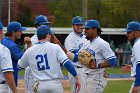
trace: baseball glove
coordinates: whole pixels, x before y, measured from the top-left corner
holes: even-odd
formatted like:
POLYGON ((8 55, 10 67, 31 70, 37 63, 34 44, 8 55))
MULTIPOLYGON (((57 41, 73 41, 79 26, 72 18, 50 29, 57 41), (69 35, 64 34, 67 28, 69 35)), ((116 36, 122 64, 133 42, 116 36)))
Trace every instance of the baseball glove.
POLYGON ((95 58, 91 53, 86 50, 80 50, 78 54, 78 61, 82 64, 88 68, 92 69, 96 68, 96 64, 95 60, 94 62, 95 58))

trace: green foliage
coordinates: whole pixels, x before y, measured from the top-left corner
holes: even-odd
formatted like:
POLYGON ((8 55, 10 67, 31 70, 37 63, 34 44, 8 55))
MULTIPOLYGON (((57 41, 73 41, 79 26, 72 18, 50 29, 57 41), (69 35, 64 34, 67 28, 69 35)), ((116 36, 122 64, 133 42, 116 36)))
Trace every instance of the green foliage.
POLYGON ((32 19, 31 11, 29 7, 25 6, 23 2, 21 0, 21 4, 20 2, 19 7, 20 11, 23 11, 19 13, 20 18, 19 16, 19 22, 24 26, 31 26, 29 27, 34 26, 32 19), (23 12, 24 12, 24 13, 23 14, 23 12))
POLYGON ((63 27, 70 27, 71 25, 71 19, 75 16, 82 16, 82 4, 81 0, 48 0, 48 6, 51 13, 51 14, 55 16, 55 19, 54 26, 58 27, 56 26, 63 27))
MULTIPOLYGON (((118 28, 124 28, 129 21, 134 21, 132 20, 139 21, 140 21, 140 0, 87 0, 87 13, 88 19, 95 19, 99 21, 101 25, 101 27, 118 28)), ((58 27, 71 27, 71 21, 74 16, 82 16, 83 6, 83 0, 45 0, 40 0, 41 3, 42 1, 42 6, 40 6, 40 8, 45 6, 54 17, 55 18, 54 21, 53 26, 58 27)), ((20 11, 18 15, 19 17, 18 21, 19 21, 25 26, 33 26, 33 22, 32 20, 35 15, 32 15, 33 10, 32 12, 30 8, 31 7, 29 7, 25 5, 23 0, 20 0, 19 11, 20 11)))
MULTIPOLYGON (((138 0, 87 0, 88 2, 88 19, 95 19, 100 21, 101 25, 101 27, 112 27, 116 28, 121 27, 126 27, 126 25, 128 22, 133 20, 140 21, 140 11, 137 10, 140 10, 140 4, 139 6, 140 1, 138 0)), ((48 0, 48 5, 49 9, 51 12, 56 18, 56 20, 54 26, 62 26, 60 27, 70 26, 71 24, 71 19, 75 16, 80 15, 78 16, 82 16, 82 1, 80 0, 48 0), (56 4, 57 2, 57 6, 56 4)))

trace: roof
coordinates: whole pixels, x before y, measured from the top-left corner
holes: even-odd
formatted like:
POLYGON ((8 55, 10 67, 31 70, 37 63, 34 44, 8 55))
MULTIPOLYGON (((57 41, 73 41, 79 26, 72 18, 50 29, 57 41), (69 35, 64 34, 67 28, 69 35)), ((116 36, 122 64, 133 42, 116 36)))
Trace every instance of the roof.
MULTIPOLYGON (((103 30, 102 34, 105 35, 122 35, 126 33, 122 31, 124 31, 124 28, 102 28, 102 32, 103 30)), ((52 27, 51 30, 56 34, 68 34, 74 29, 70 28, 64 28, 56 27, 52 27)), ((36 28, 34 27, 27 27, 27 31, 24 31, 23 34, 34 34, 36 30, 36 28)), ((3 29, 4 33, 5 33, 7 28, 5 26, 3 29)))

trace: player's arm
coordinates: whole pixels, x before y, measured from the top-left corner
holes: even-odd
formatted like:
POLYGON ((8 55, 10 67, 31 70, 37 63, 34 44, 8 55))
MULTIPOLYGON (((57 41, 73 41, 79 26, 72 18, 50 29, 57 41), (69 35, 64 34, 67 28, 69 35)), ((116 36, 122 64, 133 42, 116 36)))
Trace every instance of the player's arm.
POLYGON ((61 63, 68 71, 69 72, 75 77, 76 81, 76 88, 78 92, 80 89, 80 80, 74 67, 72 64, 72 63, 67 57, 62 49, 58 46, 57 47, 57 54, 58 52, 57 57, 59 61, 60 63, 61 61, 61 63))
POLYGON ((13 93, 18 93, 17 90, 14 79, 13 74, 13 72, 11 71, 6 71, 8 72, 4 72, 4 75, 6 82, 9 86, 13 93))
POLYGON ((32 43, 30 38, 28 37, 24 37, 24 43, 27 44, 27 49, 32 46, 32 43))
POLYGON ((18 60, 18 67, 19 69, 23 69, 27 67, 28 65, 29 67, 28 60, 28 51, 26 50, 24 54, 21 58, 21 59, 18 60))
POLYGON ((140 50, 139 46, 135 46, 133 50, 133 51, 135 55, 134 56, 134 58, 136 62, 136 72, 134 84, 134 87, 140 87, 140 59, 139 54, 140 50))
POLYGON ((116 58, 114 57, 115 58, 108 59, 104 61, 104 62, 97 65, 97 68, 103 68, 112 67, 116 65, 116 58))
POLYGON ((111 49, 108 43, 105 43, 101 45, 100 47, 100 51, 101 55, 106 59, 101 63, 99 64, 96 64, 96 68, 104 68, 116 66, 116 57, 114 53, 111 49))
POLYGON ((63 63, 64 66, 68 71, 69 72, 75 77, 76 81, 76 87, 77 93, 80 89, 80 85, 81 87, 80 83, 80 79, 79 76, 78 76, 76 71, 74 67, 69 59, 65 59, 67 60, 63 63))
POLYGON ((13 92, 13 93, 17 93, 17 91, 14 79, 13 74, 13 69, 11 57, 10 52, 7 48, 3 47, 3 51, 1 51, 2 55, 1 56, 1 70, 4 75, 6 82, 13 92))
POLYGON ((139 62, 136 66, 136 72, 134 84, 134 87, 136 87, 140 86, 140 64, 139 62))

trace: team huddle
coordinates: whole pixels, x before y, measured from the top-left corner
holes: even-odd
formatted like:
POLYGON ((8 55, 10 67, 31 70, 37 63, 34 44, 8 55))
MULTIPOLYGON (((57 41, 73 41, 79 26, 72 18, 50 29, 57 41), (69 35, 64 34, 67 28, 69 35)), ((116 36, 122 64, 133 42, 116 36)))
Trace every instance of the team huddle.
MULTIPOLYGON (((50 26, 51 22, 48 22, 47 16, 42 15, 38 15, 35 19, 34 23, 36 28, 36 33, 31 37, 25 37, 24 42, 26 47, 26 51, 24 53, 15 42, 15 40, 21 38, 22 31, 26 31, 26 28, 22 26, 19 22, 15 21, 10 22, 7 27, 7 31, 4 38, 1 39, 0 50, 0 93, 18 93, 17 89, 18 83, 18 70, 25 69, 24 79, 25 93, 64 93, 63 87, 61 81, 63 79, 63 75, 61 69, 61 65, 67 69, 69 78, 71 85, 71 93, 103 93, 104 90, 107 84, 107 79, 108 75, 105 71, 105 68, 112 67, 116 66, 116 58, 115 54, 110 47, 109 43, 101 38, 100 35, 102 31, 100 24, 97 20, 90 19, 85 22, 83 17, 77 16, 72 19, 72 25, 73 31, 65 38, 64 47, 55 36, 51 30, 50 26)), ((129 71, 131 67, 131 76, 135 77, 134 83, 133 83, 129 93, 140 93, 140 88, 139 90, 140 82, 140 59, 139 54, 140 50, 139 45, 140 47, 140 24, 134 21, 128 23, 125 31, 129 41, 135 41, 132 52, 132 66, 127 65, 121 69, 124 71, 129 71)), ((2 24, 0 24, 0 30, 2 30, 2 24)))

